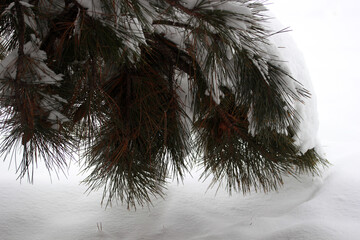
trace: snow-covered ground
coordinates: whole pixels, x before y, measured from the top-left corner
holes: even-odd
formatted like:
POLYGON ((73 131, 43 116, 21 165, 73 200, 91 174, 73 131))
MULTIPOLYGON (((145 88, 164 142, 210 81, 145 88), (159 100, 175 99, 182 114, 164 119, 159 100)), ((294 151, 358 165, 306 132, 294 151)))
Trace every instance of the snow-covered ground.
POLYGON ((360 177, 358 172, 360 152, 357 142, 340 141, 327 143, 328 157, 334 165, 320 178, 304 176, 300 180, 286 179, 284 186, 280 191, 266 194, 254 193, 245 197, 239 194, 230 197, 220 189, 216 196, 214 190, 206 192, 206 183, 198 182, 196 176, 187 178, 183 185, 171 184, 168 189, 166 199, 155 200, 153 207, 128 211, 125 206, 120 205, 105 209, 100 207, 101 193, 84 194, 86 187, 77 185, 82 177, 76 175, 76 167, 71 171, 68 179, 54 180, 51 185, 46 174, 36 177, 34 185, 20 184, 14 180, 15 176, 3 170, 4 165, 1 171, 0 186, 1 195, 0 202, 0 239, 9 240, 63 240, 74 239, 79 240, 124 239, 128 240, 137 239, 205 239, 254 239, 275 240, 290 239, 357 240, 360 232, 360 177))
POLYGON ((206 191, 208 184, 197 181, 198 172, 185 179, 184 184, 169 183, 166 199, 156 199, 153 207, 128 211, 125 206, 119 205, 105 209, 100 206, 101 192, 94 192, 89 195, 84 194, 86 187, 78 184, 83 177, 78 175, 78 166, 72 166, 67 179, 61 175, 59 180, 55 177, 51 183, 46 172, 40 169, 36 172, 34 185, 17 181, 13 169, 8 170, 8 162, 0 163, 0 240, 80 240, 115 239, 119 240, 146 239, 207 239, 266 239, 283 240, 287 239, 346 240, 357 240, 360 235, 360 129, 358 121, 360 114, 360 98, 358 92, 360 88, 358 60, 360 38, 357 32, 360 26, 360 18, 357 14, 360 7, 356 0, 315 0, 274 0, 274 4, 269 6, 281 21, 293 29, 292 35, 303 52, 310 72, 317 95, 320 123, 320 138, 324 151, 332 165, 319 177, 304 176, 298 180, 290 178, 285 181, 284 187, 277 192, 265 193, 253 193, 247 196, 236 194, 230 197, 222 189, 215 196, 215 190, 206 191))

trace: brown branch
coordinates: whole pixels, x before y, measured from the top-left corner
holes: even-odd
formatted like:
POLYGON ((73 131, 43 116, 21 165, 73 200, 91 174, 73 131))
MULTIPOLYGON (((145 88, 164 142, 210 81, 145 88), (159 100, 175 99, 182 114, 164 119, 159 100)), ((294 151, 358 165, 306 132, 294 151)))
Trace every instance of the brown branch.
MULTIPOLYGON (((25 145, 33 137, 34 133, 34 101, 28 93, 23 85, 26 84, 21 81, 24 71, 24 63, 25 55, 24 51, 25 39, 25 26, 24 13, 21 4, 19 0, 15 0, 15 5, 16 15, 18 23, 18 48, 17 69, 14 86, 15 88, 15 102, 17 109, 16 109, 20 114, 20 119, 21 123, 25 128, 22 135, 22 144, 25 145)), ((26 168, 28 167, 28 163, 26 159, 26 168)))
POLYGON ((18 81, 22 73, 22 59, 24 56, 24 51, 25 31, 25 23, 22 8, 21 4, 19 0, 15 0, 15 6, 18 22, 18 32, 19 30, 18 37, 18 41, 19 45, 18 50, 18 58, 19 56, 18 67, 16 77, 16 81, 18 81))
POLYGON ((167 56, 169 57, 176 60, 174 63, 176 67, 188 74, 190 77, 194 77, 197 73, 197 69, 200 69, 200 67, 193 56, 190 56, 189 54, 182 50, 177 47, 176 44, 171 41, 167 39, 163 36, 159 34, 154 34, 157 39, 157 44, 163 44, 173 52, 172 56, 167 56))
POLYGON ((188 24, 184 23, 176 22, 168 20, 154 20, 152 24, 159 25, 166 25, 171 26, 184 28, 189 29, 194 29, 193 27, 188 24))

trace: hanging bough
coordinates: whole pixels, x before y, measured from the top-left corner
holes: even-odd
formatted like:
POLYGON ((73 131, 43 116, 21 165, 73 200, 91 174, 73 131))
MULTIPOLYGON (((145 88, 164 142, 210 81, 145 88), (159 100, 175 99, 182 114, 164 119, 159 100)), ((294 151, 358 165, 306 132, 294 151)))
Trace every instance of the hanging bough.
POLYGON ((167 179, 171 177, 182 179, 192 165, 203 166, 203 177, 213 176, 213 183, 225 182, 228 191, 272 190, 278 188, 284 175, 296 176, 303 173, 319 174, 319 166, 327 165, 311 144, 305 145, 300 142, 302 117, 299 107, 312 95, 301 85, 301 79, 295 79, 270 38, 276 29, 268 29, 266 11, 262 1, 250 0, 235 1, 209 0, 131 0, 123 1, 101 0, 86 1, 76 0, 23 0, 4 0, 0 6, 0 30, 1 48, 0 81, 1 129, 4 136, 1 147, 1 154, 11 157, 12 152, 22 148, 23 154, 19 169, 20 178, 29 173, 39 159, 43 161, 49 170, 62 170, 78 148, 82 148, 85 170, 90 173, 85 180, 90 190, 103 188, 106 204, 118 199, 132 206, 149 203, 152 196, 162 196, 167 179))

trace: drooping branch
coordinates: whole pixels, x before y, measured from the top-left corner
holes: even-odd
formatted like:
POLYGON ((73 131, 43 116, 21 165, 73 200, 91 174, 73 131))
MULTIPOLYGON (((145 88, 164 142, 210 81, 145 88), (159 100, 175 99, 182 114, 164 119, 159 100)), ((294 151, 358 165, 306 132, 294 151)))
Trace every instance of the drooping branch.
POLYGON ((85 148, 85 168, 91 172, 87 180, 92 190, 104 186, 104 198, 107 193, 109 199, 125 201, 133 205, 137 202, 141 204, 149 202, 151 195, 160 195, 170 171, 180 176, 187 170, 188 159, 204 163, 205 174, 214 176, 216 181, 226 180, 231 192, 232 185, 247 190, 263 186, 264 190, 274 189, 281 181, 281 173, 294 174, 297 167, 304 172, 315 172, 317 163, 323 163, 314 150, 307 155, 297 155, 298 149, 292 138, 296 133, 296 124, 291 115, 295 110, 292 104, 300 102, 307 92, 298 90, 294 79, 288 78, 285 67, 272 64, 271 55, 277 50, 270 45, 269 33, 262 23, 264 19, 255 5, 257 1, 194 0, 194 8, 185 4, 190 1, 173 0, 149 1, 127 0, 123 1, 99 0, 82 3, 78 0, 40 1, 7 1, 0 9, 8 11, 0 16, 0 29, 3 35, 11 35, 11 47, 5 47, 12 59, 4 55, 3 70, 0 80, 5 85, 0 91, 11 89, 1 96, 1 104, 10 113, 4 130, 11 133, 0 149, 16 146, 20 139, 26 147, 22 165, 24 174, 39 155, 49 167, 66 165, 66 150, 80 146, 85 148), (194 147, 203 159, 197 161, 188 157, 194 147), (18 61, 5 67, 5 62, 11 62, 16 57, 18 61), (192 100, 182 101, 185 94, 192 100), (63 122, 62 113, 69 118, 63 122))

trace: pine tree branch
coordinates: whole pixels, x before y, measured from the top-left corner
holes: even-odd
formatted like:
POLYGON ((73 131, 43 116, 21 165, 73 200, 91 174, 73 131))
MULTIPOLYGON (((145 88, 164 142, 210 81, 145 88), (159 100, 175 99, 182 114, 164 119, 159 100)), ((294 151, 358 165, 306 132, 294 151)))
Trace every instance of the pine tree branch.
MULTIPOLYGON (((15 5, 16 13, 18 21, 18 40, 19 46, 18 51, 18 55, 21 59, 24 55, 24 51, 25 27, 24 14, 22 10, 22 6, 19 0, 15 0, 15 5)), ((18 72, 20 72, 20 74, 17 75, 17 79, 18 79, 18 75, 21 76, 21 71, 21 70, 18 69, 18 72)))
POLYGON ((322 161, 314 150, 305 156, 296 155, 298 149, 291 139, 297 132, 295 104, 307 95, 305 89, 295 90, 289 87, 295 79, 289 79, 284 66, 272 65, 269 33, 262 24, 265 18, 252 6, 256 1, 199 0, 188 5, 182 0, 141 1, 137 0, 94 0, 84 4, 79 0, 38 1, 7 0, 0 8, 8 11, 0 16, 0 29, 2 36, 8 37, 4 46, 10 57, 17 58, 17 62, 3 61, 0 83, 4 83, 0 103, 8 113, 1 130, 8 135, 1 147, 0 154, 22 142, 24 155, 20 167, 22 178, 39 158, 43 159, 48 168, 64 166, 69 155, 65 153, 77 144, 71 136, 75 136, 77 141, 85 144, 85 168, 92 172, 87 179, 91 189, 102 187, 109 198, 128 202, 132 205, 150 202, 150 195, 162 195, 162 189, 171 167, 174 175, 182 176, 187 167, 186 160, 192 146, 203 155, 205 174, 212 173, 219 182, 225 179, 230 193, 232 188, 250 191, 250 186, 262 187, 265 191, 276 188, 281 182, 282 173, 296 175, 295 166, 304 172, 313 172, 322 161), (188 126, 193 126, 197 135, 193 138, 183 120, 188 117, 188 106, 194 117, 188 126), (72 120, 65 124, 57 119, 64 111, 64 105, 72 120), (192 102, 186 106, 188 99, 183 102, 183 95, 188 95, 192 102), (37 39, 28 42, 33 32, 37 39), (249 133, 249 123, 256 134, 249 133), (165 33, 156 33, 160 29, 165 29, 165 33), (27 27, 29 21, 33 21, 33 26, 27 27), (26 2, 33 4, 30 9, 26 2), (289 135, 281 134, 287 130, 289 135), (27 51, 33 47, 36 51, 27 51))
MULTIPOLYGON (((60 38, 64 40, 65 40, 65 36, 62 35, 67 34, 69 34, 69 26, 72 26, 75 21, 78 14, 79 8, 78 4, 74 4, 71 8, 67 3, 63 11, 53 19, 51 20, 50 21, 50 29, 48 33, 44 38, 40 47, 40 49, 44 50, 47 54, 49 56, 53 56, 54 47, 56 40, 56 39, 60 38)), ((84 11, 84 8, 81 8, 82 11, 84 11)), ((59 50, 61 49, 56 49, 59 50)))
POLYGON ((170 26, 179 27, 183 28, 187 30, 188 29, 194 29, 191 25, 183 23, 167 20, 153 20, 152 24, 159 25, 166 25, 170 26))
MULTIPOLYGON (((201 68, 195 58, 195 57, 178 48, 176 44, 171 41, 160 34, 154 34, 153 36, 147 35, 149 40, 153 40, 155 37, 156 45, 153 47, 159 47, 159 45, 162 45, 170 50, 171 51, 167 51, 168 55, 163 52, 161 53, 165 55, 167 59, 171 59, 172 60, 172 64, 174 65, 182 71, 186 73, 190 78, 194 78, 199 77, 198 75, 202 74, 200 70, 201 68)), ((200 77, 204 79, 204 76, 200 77)))
MULTIPOLYGON (((262 145, 257 142, 250 136, 241 131, 232 121, 238 122, 238 120, 229 114, 219 107, 216 108, 216 109, 222 118, 222 119, 230 129, 231 129, 236 132, 235 133, 239 135, 239 137, 246 141, 246 142, 251 143, 251 145, 256 147, 256 148, 265 158, 270 160, 275 163, 278 161, 274 156, 269 153, 262 145), (229 119, 230 117, 233 121, 229 119)), ((248 122, 246 122, 247 127, 249 126, 248 122)), ((246 118, 245 121, 247 121, 246 118)))
POLYGON ((22 139, 22 144, 25 145, 29 141, 33 134, 32 132, 33 124, 32 114, 31 107, 31 101, 24 90, 21 82, 21 78, 23 77, 24 67, 24 61, 25 55, 24 51, 25 31, 25 22, 23 13, 22 6, 19 0, 15 0, 15 4, 16 14, 18 22, 18 52, 17 67, 16 65, 17 70, 15 78, 15 94, 16 98, 17 111, 20 111, 22 125, 23 124, 31 129, 24 132, 22 139), (26 109, 27 107, 26 101, 30 104, 30 109, 26 109), (29 113, 30 111, 30 117, 29 113))

